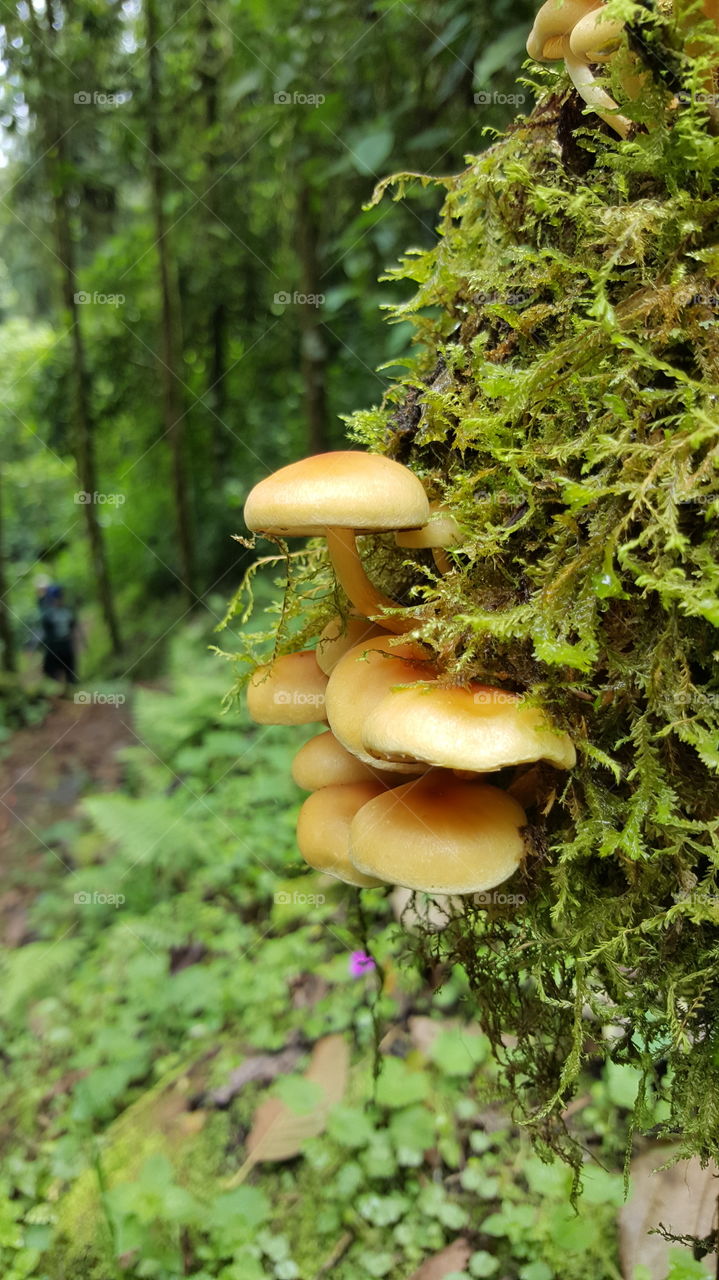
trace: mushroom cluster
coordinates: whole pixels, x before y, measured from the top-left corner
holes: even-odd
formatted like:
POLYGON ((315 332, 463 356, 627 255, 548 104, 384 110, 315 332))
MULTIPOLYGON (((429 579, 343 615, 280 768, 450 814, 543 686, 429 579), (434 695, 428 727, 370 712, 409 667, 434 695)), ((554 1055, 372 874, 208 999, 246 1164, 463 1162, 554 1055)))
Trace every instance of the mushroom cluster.
POLYGON ((568 735, 550 724, 542 712, 520 695, 477 683, 454 686, 441 682, 442 672, 426 646, 401 638, 418 620, 376 589, 364 570, 355 541, 357 533, 393 532, 399 544, 445 550, 460 543, 460 531, 452 516, 430 504, 421 483, 409 469, 382 456, 344 451, 311 457, 281 469, 256 485, 247 499, 244 518, 251 531, 272 536, 326 536, 332 566, 352 606, 348 618, 336 617, 323 630, 315 649, 286 655, 256 669, 247 690, 250 716, 259 724, 323 724, 323 730, 296 753, 291 773, 298 786, 312 792, 299 811, 297 844, 307 864, 358 888, 390 884, 438 895, 485 893, 511 876, 523 860, 527 819, 522 803, 532 802, 527 770, 542 760, 559 769, 571 769, 576 757, 568 735))

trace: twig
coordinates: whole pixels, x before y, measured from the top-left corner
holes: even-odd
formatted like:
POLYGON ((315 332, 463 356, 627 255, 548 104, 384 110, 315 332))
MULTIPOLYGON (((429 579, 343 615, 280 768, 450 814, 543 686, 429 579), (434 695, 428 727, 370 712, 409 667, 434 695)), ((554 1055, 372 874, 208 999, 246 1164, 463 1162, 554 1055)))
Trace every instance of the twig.
POLYGON ((256 1081, 269 1082, 279 1075, 292 1071, 303 1052, 300 1047, 289 1047, 278 1053, 256 1055, 247 1059, 233 1071, 226 1084, 211 1091, 202 1099, 204 1105, 212 1105, 219 1108, 226 1108, 230 1103, 248 1083, 256 1081))
POLYGON ((347 1251, 354 1240, 354 1233, 348 1230, 340 1237, 329 1256, 320 1268, 316 1275, 315 1280, 321 1280, 322 1277, 331 1273, 337 1263, 347 1251))

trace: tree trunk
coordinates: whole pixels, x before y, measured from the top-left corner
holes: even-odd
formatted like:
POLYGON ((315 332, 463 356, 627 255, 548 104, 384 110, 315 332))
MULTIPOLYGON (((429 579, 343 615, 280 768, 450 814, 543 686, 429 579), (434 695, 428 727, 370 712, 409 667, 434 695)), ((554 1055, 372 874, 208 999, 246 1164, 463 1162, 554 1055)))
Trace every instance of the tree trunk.
POLYGON ((158 39, 161 33, 158 26, 156 0, 145 0, 145 19, 148 68, 147 122, 152 205, 157 251, 158 282, 161 301, 161 342, 160 373, 163 396, 164 427, 172 455, 172 478, 183 584, 192 601, 196 602, 192 527, 185 455, 184 406, 181 372, 181 345, 173 284, 173 273, 164 206, 165 188, 160 121, 161 110, 158 39))
MULTIPOLYGON (((316 302, 301 300, 299 308, 301 340, 301 363, 306 414, 308 453, 317 453, 328 449, 326 384, 327 351, 322 329, 319 306, 316 302)), ((301 293, 308 299, 317 299, 320 293, 320 282, 318 261, 319 223, 311 186, 306 181, 300 188, 297 212, 299 249, 301 273, 301 293)))
MULTIPOLYGON (((75 434, 74 449, 79 483, 86 499, 82 504, 98 595, 114 653, 120 654, 122 646, 107 563, 102 532, 97 516, 97 508, 93 498, 98 490, 98 481, 94 437, 94 426, 89 403, 89 386, 83 337, 80 325, 76 292, 75 252, 65 194, 58 190, 54 198, 55 222, 55 235, 58 256, 63 264, 62 288, 64 305, 70 316, 75 406, 75 434)), ((56 151, 60 167, 65 168, 61 143, 56 151)))
POLYGON ((15 672, 17 668, 17 660, 14 633, 7 598, 9 588, 7 582, 4 540, 2 475, 0 471, 0 653, 3 669, 9 672, 15 672))
MULTIPOLYGON (((223 275, 217 272, 212 283, 213 296, 208 319, 208 334, 210 354, 207 398, 215 416, 212 425, 214 475, 215 483, 221 483, 226 471, 230 455, 230 436, 222 421, 226 402, 225 378, 227 369, 227 314, 222 291, 223 275)), ((219 53, 216 28, 209 0, 203 0, 200 21, 200 30, 203 48, 203 58, 199 69, 205 110, 205 127, 207 135, 207 148, 205 158, 207 192, 204 201, 211 220, 219 219, 220 213, 220 189, 218 183, 218 147, 217 130, 220 117, 220 76, 218 66, 219 53)))
MULTIPOLYGON (((114 655, 119 655, 122 648, 103 536, 93 498, 98 489, 94 434, 95 427, 90 406, 90 388, 77 300, 75 248, 67 199, 67 175, 69 168, 62 111, 59 102, 39 95, 36 105, 38 122, 45 140, 51 187, 53 192, 54 230, 56 253, 62 268, 62 299, 69 318, 73 360, 72 374, 74 395, 73 447, 79 483, 87 499, 82 503, 98 597, 114 655)), ((40 79, 50 83, 47 60, 42 55, 43 48, 51 50, 55 39, 53 6, 46 2, 46 41, 39 34, 36 13, 29 2, 30 21, 38 44, 40 79)))

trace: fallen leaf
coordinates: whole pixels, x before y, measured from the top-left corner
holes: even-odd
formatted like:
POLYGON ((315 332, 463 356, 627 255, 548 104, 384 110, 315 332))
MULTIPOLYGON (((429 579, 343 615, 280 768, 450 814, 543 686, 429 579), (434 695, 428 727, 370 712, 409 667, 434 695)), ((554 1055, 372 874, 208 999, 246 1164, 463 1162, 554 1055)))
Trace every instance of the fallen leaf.
MULTIPOLYGON (((656 1167, 671 1158, 676 1148, 655 1148, 637 1157, 631 1164, 631 1197, 620 1213, 620 1256, 624 1280, 633 1280, 636 1267, 643 1264, 652 1280, 666 1280, 669 1265, 668 1256, 670 1249, 679 1248, 660 1234, 650 1234, 661 1225, 677 1236, 690 1235, 700 1238, 708 1237, 716 1227, 717 1197, 719 1193, 718 1169, 714 1164, 702 1169, 698 1159, 682 1160, 666 1169, 656 1167)), ((717 1256, 715 1252, 702 1260, 708 1275, 716 1276, 717 1256)))
POLYGON ((442 1280, 451 1273, 463 1270, 472 1254, 472 1248, 465 1238, 460 1237, 431 1258, 425 1260, 413 1274, 407 1280, 442 1280))
POLYGON ((347 1044, 341 1035, 330 1035, 317 1042, 313 1051, 308 1069, 303 1078, 319 1087, 320 1095, 312 1108, 299 1114, 291 1110, 281 1098, 271 1097, 262 1102, 256 1110, 251 1130, 247 1140, 247 1157, 242 1167, 227 1185, 238 1186, 254 1164, 264 1161, 284 1161, 300 1154, 305 1141, 324 1132, 331 1107, 341 1101, 346 1088, 349 1064, 347 1044))
POLYGON ((441 1020, 433 1019, 424 1015, 415 1015, 408 1020, 409 1031, 413 1045, 424 1054, 428 1056, 435 1041, 445 1028, 456 1025, 456 1020, 441 1020))

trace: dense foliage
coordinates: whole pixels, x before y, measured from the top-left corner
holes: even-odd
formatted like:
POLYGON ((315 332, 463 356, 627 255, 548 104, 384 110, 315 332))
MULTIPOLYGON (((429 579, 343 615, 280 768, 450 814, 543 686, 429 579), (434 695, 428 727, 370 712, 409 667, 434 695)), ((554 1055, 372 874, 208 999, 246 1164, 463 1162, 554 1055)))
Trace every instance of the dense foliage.
POLYGON ((4 73, 0 117, 4 140, 0 216, 0 316, 3 344, 0 501, 0 664, 12 667, 33 625, 32 575, 41 568, 65 583, 91 620, 91 663, 108 669, 108 641, 97 608, 125 656, 110 660, 118 674, 150 652, 140 671, 156 670, 162 651, 155 643, 184 609, 220 583, 228 594, 239 550, 229 539, 250 484, 274 465, 340 439, 339 414, 372 401, 388 382, 375 368, 405 351, 409 326, 388 335, 377 323, 379 274, 408 241, 426 247, 433 242, 438 201, 434 192, 396 209, 363 209, 375 182, 392 166, 455 172, 467 148, 483 145, 483 127, 507 121, 532 6, 500 0, 480 16, 466 0, 432 0, 418 12, 387 0, 363 6, 341 0, 319 7, 209 0, 188 7, 164 0, 131 5, 54 0, 41 8, 24 2, 4 8, 0 33, 4 73))

